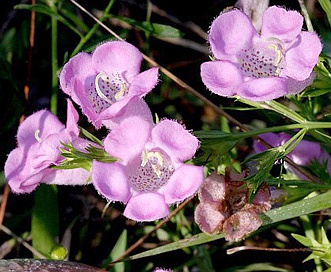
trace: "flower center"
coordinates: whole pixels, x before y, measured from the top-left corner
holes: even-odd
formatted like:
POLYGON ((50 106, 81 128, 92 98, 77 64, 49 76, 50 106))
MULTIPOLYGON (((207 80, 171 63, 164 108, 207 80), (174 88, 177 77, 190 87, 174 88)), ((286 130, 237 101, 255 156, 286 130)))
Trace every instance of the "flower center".
POLYGON ((142 154, 142 160, 140 165, 134 175, 130 175, 129 178, 132 185, 137 191, 142 192, 149 192, 154 191, 162 187, 169 179, 174 172, 174 168, 170 161, 159 151, 154 152, 150 151, 144 151, 142 154))
POLYGON ((240 68, 244 74, 244 76, 258 78, 262 77, 266 77, 279 76, 281 72, 285 65, 284 55, 284 51, 281 42, 275 41, 271 41, 275 43, 269 43, 258 45, 252 48, 243 49, 239 56, 239 60, 240 68))
POLYGON ((88 96, 91 102, 93 107, 98 114, 103 111, 111 105, 126 95, 128 91, 128 84, 118 73, 114 73, 109 75, 103 73, 99 73, 95 78, 94 82, 92 81, 89 86, 88 91, 88 96))

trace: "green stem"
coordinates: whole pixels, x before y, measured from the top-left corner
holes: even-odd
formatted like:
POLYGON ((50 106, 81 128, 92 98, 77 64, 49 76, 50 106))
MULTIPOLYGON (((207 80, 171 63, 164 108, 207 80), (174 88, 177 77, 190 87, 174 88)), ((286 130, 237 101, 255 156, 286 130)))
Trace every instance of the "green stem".
MULTIPOLYGON (((272 110, 292 120, 293 121, 304 125, 310 121, 308 121, 298 113, 286 106, 278 102, 273 100, 264 102, 258 102, 250 101, 239 98, 237 98, 237 100, 243 103, 254 107, 258 109, 265 109, 272 110)), ((331 145, 331 137, 325 133, 321 130, 319 130, 325 128, 329 128, 328 122, 325 122, 324 125, 312 128, 309 129, 313 131, 311 131, 310 134, 319 141, 320 141, 329 145, 331 145)))
POLYGON ((279 149, 283 150, 283 153, 285 156, 291 152, 303 138, 307 130, 306 129, 302 129, 297 133, 285 143, 281 146, 280 145, 279 149))
POLYGON ((58 35, 58 23, 56 18, 52 17, 51 20, 51 34, 52 52, 51 56, 52 64, 52 90, 50 106, 50 110, 57 116, 58 106, 58 57, 57 49, 58 35))
POLYGON ((215 133, 215 131, 201 131, 196 131, 195 134, 198 137, 202 139, 215 139, 219 138, 223 140, 225 138, 231 138, 231 140, 239 140, 267 133, 274 132, 281 132, 290 130, 301 129, 305 129, 306 131, 324 128, 331 128, 331 122, 304 122, 306 123, 293 124, 278 126, 260 129, 252 130, 253 131, 242 132, 230 134, 223 134, 225 133, 219 134, 215 133))
POLYGON ((307 120, 299 114, 293 110, 286 106, 274 100, 270 100, 272 101, 268 101, 261 103, 264 108, 273 110, 274 111, 298 123, 303 123, 307 122, 307 120))
POLYGON ((243 99, 237 96, 237 100, 247 105, 253 106, 254 107, 258 109, 265 109, 272 110, 294 121, 298 123, 303 123, 307 121, 306 119, 296 112, 288 107, 274 100, 267 101, 263 102, 256 102, 248 100, 243 99))
MULTIPOLYGON (((99 27, 100 25, 101 24, 97 23, 93 25, 93 26, 90 30, 80 41, 72 53, 71 56, 72 57, 78 53, 89 39, 92 37, 99 27)), ((115 2, 117 0, 111 0, 108 4, 103 13, 100 19, 101 22, 105 20, 108 16, 111 8, 115 2)))

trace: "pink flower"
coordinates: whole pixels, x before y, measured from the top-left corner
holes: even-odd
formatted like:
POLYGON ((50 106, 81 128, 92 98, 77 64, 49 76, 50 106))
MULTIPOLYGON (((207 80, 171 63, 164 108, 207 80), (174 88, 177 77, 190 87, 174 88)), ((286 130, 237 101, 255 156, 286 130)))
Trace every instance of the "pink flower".
POLYGON ((7 181, 13 192, 18 193, 30 193, 41 183, 74 185, 79 184, 85 184, 91 174, 83 169, 56 170, 49 167, 53 165, 59 165, 63 159, 60 148, 62 146, 61 142, 66 143, 73 142, 81 149, 84 145, 84 141, 78 139, 79 130, 77 125, 78 115, 71 102, 68 100, 67 123, 65 127, 54 114, 46 110, 41 110, 31 115, 24 120, 18 129, 17 137, 18 147, 11 151, 6 161, 4 170, 7 181))
POLYGON ((303 18, 297 11, 287 11, 282 8, 271 6, 264 13, 262 21, 261 35, 258 34, 249 17, 239 10, 233 10, 223 13, 212 22, 208 38, 215 61, 204 62, 201 66, 201 76, 204 83, 213 93, 228 97, 236 95, 245 99, 256 101, 264 101, 274 99, 286 95, 300 92, 313 81, 314 77, 313 69, 317 62, 323 46, 315 32, 301 31, 303 23, 303 18))
MULTIPOLYGON (((327 169, 328 173, 331 173, 331 158, 328 152, 322 149, 318 143, 305 140, 301 140, 299 143, 287 156, 289 158, 298 165, 303 166, 309 166, 316 159, 320 164, 327 163, 327 169)), ((280 146, 286 143, 291 137, 289 134, 283 132, 278 134, 274 133, 268 133, 260 135, 261 138, 274 147, 280 146)), ((294 167, 285 162, 284 167, 289 171, 296 174, 300 178, 307 181, 307 177, 298 172, 294 167)), ((256 153, 260 153, 268 149, 266 147, 257 141, 254 141, 253 147, 256 153)))
POLYGON ((172 272, 173 270, 164 269, 160 268, 156 268, 153 272, 172 272))
POLYGON ((259 216, 259 213, 265 212, 271 208, 269 201, 270 192, 266 184, 260 189, 252 203, 248 203, 248 189, 243 179, 246 174, 237 174, 227 171, 225 176, 217 174, 216 172, 212 173, 201 187, 198 192, 200 202, 196 208, 195 213, 195 220, 202 231, 210 235, 222 232, 225 232, 225 239, 231 241, 237 241, 243 238, 250 233, 256 230, 261 226, 262 222, 259 216))
POLYGON ((92 171, 92 181, 98 192, 110 201, 119 201, 127 204, 124 213, 125 217, 138 221, 151 221, 166 217, 169 213, 169 205, 182 201, 195 193, 204 180, 204 172, 202 167, 187 164, 183 163, 193 157, 199 145, 198 140, 178 123, 170 120, 163 120, 154 125, 138 117, 132 117, 126 119, 109 133, 104 142, 105 150, 111 155, 121 160, 114 163, 93 162, 92 171))
POLYGON ((151 122, 152 117, 149 109, 145 102, 141 99, 144 95, 151 91, 158 82, 158 68, 152 68, 144 72, 140 73, 140 67, 143 57, 139 50, 129 43, 122 41, 113 41, 102 44, 96 48, 92 54, 84 53, 79 53, 68 62, 63 68, 60 75, 60 83, 62 90, 72 98, 81 108, 83 113, 96 128, 100 128, 103 125, 109 127, 113 126, 112 120, 124 114, 128 105, 130 109, 127 115, 140 115, 151 122), (138 112, 133 109, 140 108, 138 112))

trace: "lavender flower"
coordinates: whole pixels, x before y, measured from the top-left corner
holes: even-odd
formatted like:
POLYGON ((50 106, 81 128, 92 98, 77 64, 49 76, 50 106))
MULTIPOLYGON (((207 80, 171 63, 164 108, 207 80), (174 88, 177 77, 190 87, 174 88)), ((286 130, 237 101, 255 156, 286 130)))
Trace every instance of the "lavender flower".
POLYGON ((77 148, 82 149, 86 145, 86 141, 78 138, 79 131, 77 123, 79 117, 71 102, 68 99, 67 118, 66 126, 60 122, 56 116, 47 110, 41 110, 31 115, 24 120, 18 129, 17 137, 18 147, 11 151, 6 161, 4 170, 7 181, 13 192, 18 193, 29 193, 35 189, 40 183, 74 185, 81 185, 86 184, 90 174, 87 170, 78 168, 65 170, 50 168, 60 164, 64 159, 61 155, 61 151, 62 143, 66 143, 73 142, 77 148))
POLYGON ((138 115, 152 122, 152 117, 149 109, 147 105, 141 98, 146 94, 152 90, 158 81, 158 68, 152 68, 144 72, 140 73, 140 67, 142 60, 142 55, 139 50, 129 43, 122 41, 113 41, 102 44, 96 48, 92 54, 84 53, 80 53, 71 59, 63 68, 60 75, 60 84, 63 91, 67 94, 80 106, 83 113, 97 129, 104 125, 111 128, 120 122, 119 117, 127 116, 138 115))
POLYGON ((223 13, 212 22, 208 40, 215 60, 203 63, 201 67, 201 77, 208 89, 219 95, 229 97, 237 95, 242 98, 255 101, 265 101, 300 92, 312 82, 314 78, 313 69, 317 62, 323 46, 315 32, 301 31, 303 23, 303 18, 297 11, 287 11, 281 7, 271 6, 263 14, 261 33, 257 32, 248 16, 239 10, 233 10, 223 13))
POLYGON ((92 173, 92 181, 98 192, 110 201, 119 201, 126 204, 123 216, 138 221, 151 221, 166 217, 169 213, 169 205, 182 201, 196 192, 204 179, 203 167, 183 163, 193 157, 199 145, 198 140, 179 123, 169 120, 163 120, 154 126, 139 117, 132 117, 126 119, 109 133, 104 142, 105 150, 111 155, 121 160, 114 163, 93 162, 92 173))

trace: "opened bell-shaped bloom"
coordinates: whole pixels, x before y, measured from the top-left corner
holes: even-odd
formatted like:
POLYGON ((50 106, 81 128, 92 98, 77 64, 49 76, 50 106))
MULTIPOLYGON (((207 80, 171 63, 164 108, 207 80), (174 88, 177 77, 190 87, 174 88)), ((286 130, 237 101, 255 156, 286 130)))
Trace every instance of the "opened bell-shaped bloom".
POLYGON ((135 221, 153 221, 168 216, 170 211, 169 206, 182 201, 195 193, 204 180, 204 172, 203 167, 183 163, 193 157, 199 145, 197 138, 184 128, 181 124, 171 120, 163 120, 154 125, 138 117, 132 117, 126 119, 118 126, 113 129, 104 140, 105 150, 111 155, 119 159, 116 163, 93 162, 92 171, 92 181, 98 192, 110 201, 119 201, 127 204, 123 215, 135 221))
POLYGON ((195 213, 195 221, 202 231, 210 235, 222 232, 225 232, 225 239, 229 241, 237 241, 243 238, 250 233, 258 229, 262 225, 262 220, 258 214, 267 211, 272 207, 269 203, 270 192, 267 186, 263 185, 251 203, 249 203, 247 184, 243 180, 246 173, 238 174, 227 170, 225 176, 219 174, 215 172, 208 176, 198 192, 200 202, 196 208, 195 213))
POLYGON ((46 110, 41 110, 27 117, 18 128, 17 139, 18 146, 10 152, 6 161, 4 169, 6 180, 14 193, 30 193, 41 183, 65 185, 82 185, 86 183, 90 175, 89 171, 82 169, 54 169, 50 167, 58 165, 65 159, 61 155, 61 151, 62 143, 67 143, 71 142, 76 145, 78 149, 83 149, 85 144, 84 140, 78 138, 79 130, 77 125, 78 115, 71 102, 68 99, 67 116, 67 121, 66 126, 60 122, 58 118, 52 113, 46 110))
MULTIPOLYGON (((315 161, 316 161, 322 165, 326 164, 326 171, 331 174, 331 159, 330 154, 321 147, 319 143, 306 140, 301 140, 287 156, 289 158, 295 163, 300 166, 307 167, 315 161)), ((291 139, 291 135, 283 132, 280 133, 268 133, 260 135, 263 140, 269 144, 274 147, 281 146, 291 139)), ((307 177, 299 172, 292 166, 286 162, 284 162, 285 169, 296 174, 300 178, 307 181, 307 177)), ((264 151, 268 149, 261 143, 255 140, 253 146, 255 152, 259 153, 264 151)))
POLYGON ((271 6, 263 13, 261 32, 257 32, 248 16, 240 10, 235 9, 223 13, 212 22, 208 38, 214 60, 206 62, 201 65, 201 74, 202 80, 209 90, 219 95, 228 97, 235 96, 254 101, 265 101, 300 92, 312 82, 314 78, 313 69, 317 62, 322 49, 322 45, 318 36, 315 32, 302 31, 303 17, 296 11, 289 11, 276 6, 271 6))
POLYGON ((68 95, 80 106, 83 113, 96 128, 100 128, 103 125, 111 129, 114 125, 112 121, 122 115, 129 116, 139 115, 150 121, 152 120, 149 108, 142 98, 146 94, 152 90, 158 81, 158 68, 152 68, 140 73, 140 68, 143 56, 137 48, 130 44, 124 41, 112 41, 101 44, 97 47, 94 52, 90 54, 83 52, 76 55, 65 64, 60 74, 60 84, 63 91, 68 95))

